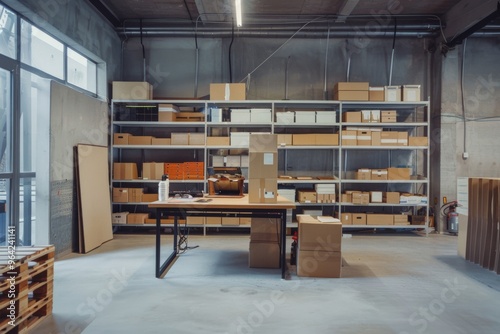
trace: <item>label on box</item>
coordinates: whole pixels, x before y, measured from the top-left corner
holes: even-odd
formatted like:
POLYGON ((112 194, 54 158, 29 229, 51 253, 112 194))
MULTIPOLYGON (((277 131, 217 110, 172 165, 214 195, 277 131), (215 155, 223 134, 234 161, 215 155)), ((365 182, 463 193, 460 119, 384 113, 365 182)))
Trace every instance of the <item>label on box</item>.
POLYGON ((264 157, 263 162, 264 165, 273 165, 274 163, 274 153, 264 153, 264 157))

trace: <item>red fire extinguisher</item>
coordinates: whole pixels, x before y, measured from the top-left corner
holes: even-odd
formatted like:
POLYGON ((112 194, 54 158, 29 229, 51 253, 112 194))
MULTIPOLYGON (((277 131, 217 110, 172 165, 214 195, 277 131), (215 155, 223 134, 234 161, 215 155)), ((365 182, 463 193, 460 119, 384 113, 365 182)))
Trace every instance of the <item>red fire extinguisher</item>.
POLYGON ((297 261, 297 255, 298 237, 298 233, 294 231, 294 235, 292 237, 293 242, 292 242, 291 246, 291 250, 290 265, 296 265, 297 261))

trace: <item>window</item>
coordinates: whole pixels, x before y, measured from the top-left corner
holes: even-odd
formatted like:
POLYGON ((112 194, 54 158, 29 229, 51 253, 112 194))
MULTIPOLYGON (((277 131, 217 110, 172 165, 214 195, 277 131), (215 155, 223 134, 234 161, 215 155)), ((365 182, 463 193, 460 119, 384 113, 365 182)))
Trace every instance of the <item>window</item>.
POLYGON ((67 82, 76 86, 89 91, 93 93, 96 93, 97 68, 96 64, 80 54, 68 47, 67 52, 67 82))
POLYGON ((12 122, 12 104, 11 100, 12 96, 11 85, 11 73, 8 71, 0 68, 0 173, 7 173, 12 172, 12 138, 11 134, 12 122))
POLYGON ((16 50, 17 52, 17 41, 16 22, 17 16, 12 12, 8 10, 0 4, 0 53, 11 58, 16 59, 17 57, 16 50))
POLYGON ((21 22, 21 61, 26 64, 45 72, 59 79, 64 79, 64 45, 55 39, 34 26, 23 20, 21 22))

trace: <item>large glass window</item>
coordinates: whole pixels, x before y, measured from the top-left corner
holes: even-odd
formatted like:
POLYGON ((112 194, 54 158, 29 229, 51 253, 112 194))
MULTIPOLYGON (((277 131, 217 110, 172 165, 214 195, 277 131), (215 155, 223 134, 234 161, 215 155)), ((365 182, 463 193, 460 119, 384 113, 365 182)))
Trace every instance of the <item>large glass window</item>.
POLYGON ((10 179, 0 179, 0 246, 6 245, 6 241, 9 239, 8 232, 8 228, 10 224, 10 220, 8 208, 8 204, 10 203, 10 179))
POLYGON ((97 68, 96 64, 80 54, 70 48, 67 48, 67 81, 72 84, 76 86, 89 91, 93 93, 96 93, 97 68))
POLYGON ((17 232, 17 237, 23 245, 32 245, 36 239, 34 234, 36 217, 35 215, 36 209, 35 205, 36 201, 36 184, 35 179, 29 178, 24 178, 20 180, 19 205, 19 229, 17 232))
POLYGON ((0 68, 0 173, 12 172, 12 138, 11 134, 12 126, 12 109, 11 72, 0 68))
POLYGON ((17 46, 16 48, 17 43, 16 18, 18 17, 12 12, 7 9, 0 4, 0 53, 11 58, 17 58, 17 46))
POLYGON ((60 42, 24 20, 21 20, 21 61, 26 64, 43 71, 59 79, 64 79, 64 45, 60 42))

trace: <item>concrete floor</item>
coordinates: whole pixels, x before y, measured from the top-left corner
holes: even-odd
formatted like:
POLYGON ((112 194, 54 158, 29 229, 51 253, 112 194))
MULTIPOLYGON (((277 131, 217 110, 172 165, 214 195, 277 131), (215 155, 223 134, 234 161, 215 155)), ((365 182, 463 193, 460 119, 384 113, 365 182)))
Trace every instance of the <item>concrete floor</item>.
POLYGON ((367 233, 359 233, 343 240, 343 277, 339 279, 299 278, 292 270, 291 280, 281 280, 279 269, 251 269, 247 268, 248 235, 228 235, 190 236, 188 245, 200 247, 188 251, 177 260, 164 279, 154 278, 154 235, 115 235, 115 239, 86 255, 73 254, 55 262, 54 302, 53 316, 40 324, 33 333, 253 333, 378 333, 382 334, 437 333, 500 333, 500 276, 467 262, 456 255, 456 237, 441 235, 419 236, 412 233, 383 235, 367 233))

